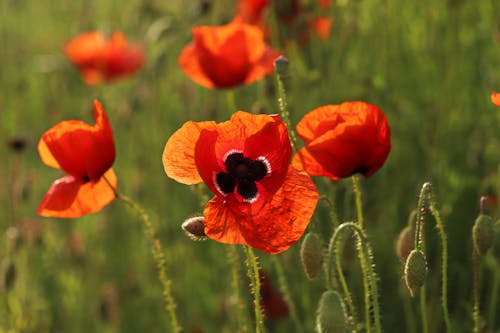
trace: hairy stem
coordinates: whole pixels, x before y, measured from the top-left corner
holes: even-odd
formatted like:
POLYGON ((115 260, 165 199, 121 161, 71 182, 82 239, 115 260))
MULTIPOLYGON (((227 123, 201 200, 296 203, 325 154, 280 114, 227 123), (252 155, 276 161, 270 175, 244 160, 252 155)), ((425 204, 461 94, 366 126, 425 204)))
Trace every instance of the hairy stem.
POLYGON ((254 299, 255 318, 256 324, 255 322, 256 333, 261 333, 265 332, 262 312, 260 300, 261 296, 261 284, 257 259, 254 253, 252 248, 248 246, 244 246, 245 251, 247 260, 248 272, 251 282, 254 299))
POLYGON ((479 256, 473 247, 472 255, 473 267, 473 316, 474 326, 473 333, 480 333, 480 305, 479 307, 480 297, 479 293, 480 289, 480 265, 479 256))
MULTIPOLYGON (((368 289, 365 287, 365 318, 367 326, 367 332, 371 331, 370 304, 373 304, 373 309, 375 328, 376 332, 381 332, 380 306, 378 301, 379 295, 378 296, 377 277, 374 268, 373 254, 370 246, 368 240, 366 240, 365 247, 366 251, 360 250, 358 253, 361 264, 363 275, 363 283, 368 283, 368 289)), ((359 179, 357 175, 354 175, 350 178, 352 179, 353 189, 355 196, 358 223, 358 225, 363 232, 363 223, 362 196, 359 183, 359 179)), ((358 237, 358 246, 360 246, 359 241, 358 237)))
POLYGON ((179 333, 181 330, 175 311, 176 305, 171 290, 171 282, 167 277, 166 262, 161 244, 156 234, 156 232, 151 222, 149 217, 142 207, 128 197, 120 193, 109 181, 105 176, 105 180, 114 192, 117 198, 123 202, 136 212, 142 224, 146 236, 151 246, 151 250, 158 273, 158 277, 163 287, 163 292, 162 292, 165 304, 165 310, 170 317, 170 321, 172 332, 179 333))

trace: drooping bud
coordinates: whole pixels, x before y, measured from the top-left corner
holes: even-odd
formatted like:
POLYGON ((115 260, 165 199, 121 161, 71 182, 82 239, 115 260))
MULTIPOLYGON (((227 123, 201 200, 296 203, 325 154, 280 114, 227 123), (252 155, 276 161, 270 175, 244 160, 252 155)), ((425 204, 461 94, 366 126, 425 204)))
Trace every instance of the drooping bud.
POLYGON ((479 255, 484 256, 492 246, 494 244, 495 236, 494 224, 492 219, 490 216, 483 214, 479 214, 472 229, 472 234, 474 249, 479 255))
POLYGON ((281 78, 287 78, 288 76, 289 61, 288 60, 285 56, 281 55, 275 59, 274 62, 274 66, 276 70, 276 71, 281 78))
POLYGON ((316 329, 318 333, 342 333, 346 332, 348 327, 345 307, 341 298, 337 292, 329 290, 322 294, 317 310, 316 325, 316 329))
POLYGON ((308 233, 303 240, 300 252, 301 261, 306 275, 309 279, 314 279, 320 270, 322 265, 323 257, 322 241, 318 235, 314 233, 308 233))
POLYGON ((396 243, 396 253, 404 263, 408 256, 413 249, 415 244, 414 240, 415 232, 414 228, 410 226, 406 226, 405 228, 401 230, 396 243))
POLYGON ((412 250, 409 255, 406 262, 404 269, 404 276, 406 285, 409 291, 411 296, 414 297, 419 288, 423 286, 427 275, 427 265, 425 256, 423 252, 419 250, 412 250))
POLYGON ((182 225, 182 228, 185 232, 187 236, 194 240, 205 240, 207 237, 205 233, 204 218, 203 216, 195 216, 197 217, 192 217, 184 221, 182 225))

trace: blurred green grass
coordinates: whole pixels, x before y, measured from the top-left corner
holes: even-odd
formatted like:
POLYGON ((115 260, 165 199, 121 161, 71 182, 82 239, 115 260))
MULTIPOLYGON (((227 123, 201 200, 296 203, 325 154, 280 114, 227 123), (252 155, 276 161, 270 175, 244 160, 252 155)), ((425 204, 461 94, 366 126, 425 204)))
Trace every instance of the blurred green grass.
MULTIPOLYGON (((227 92, 206 90, 192 83, 177 66, 177 57, 184 45, 190 41, 192 25, 226 23, 233 15, 233 1, 213 1, 209 12, 201 12, 201 1, 68 1, 0 0, 0 21, 0 155, 4 156, 0 171, 0 204, 0 261, 14 263, 17 274, 13 287, 0 290, 0 330, 7 332, 164 332, 168 326, 154 266, 137 218, 126 206, 116 201, 100 213, 73 221, 37 218, 35 209, 52 181, 62 174, 41 164, 35 147, 42 133, 61 120, 80 119, 91 123, 91 101, 98 97, 112 121, 117 149, 116 169, 121 190, 138 201, 150 213, 162 239, 180 321, 186 332, 235 332, 230 267, 226 246, 210 241, 196 243, 185 237, 179 225, 186 217, 202 213, 205 202, 198 201, 197 189, 179 184, 165 177, 161 161, 162 148, 169 136, 187 120, 227 119, 233 110, 228 110, 227 92), (148 64, 131 79, 97 87, 85 86, 61 52, 63 43, 80 32, 92 29, 125 31, 131 39, 146 44, 148 64), (5 231, 13 225, 21 231, 23 244, 14 252, 5 231), (15 153, 5 143, 17 137, 27 140, 26 150, 15 153)), ((379 274, 384 327, 386 332, 406 332, 412 319, 417 323, 414 332, 419 332, 418 300, 409 300, 401 285, 401 265, 394 252, 394 242, 415 204, 421 183, 432 180, 449 236, 450 249, 450 309, 455 332, 472 331, 472 275, 470 233, 481 195, 498 195, 500 148, 500 112, 488 101, 491 90, 500 90, 500 2, 492 0, 402 1, 359 0, 338 2, 331 11, 335 21, 328 41, 313 40, 304 47, 281 48, 290 60, 289 102, 294 122, 317 106, 359 99, 380 105, 391 124, 393 148, 384 167, 371 178, 362 182, 366 220, 379 274), (414 311, 414 317, 409 317, 407 309, 414 311)), ((306 331, 313 331, 316 306, 323 288, 323 280, 307 281, 299 263, 298 244, 279 256, 306 331)), ((437 239, 431 221, 427 226, 430 274, 428 281, 428 313, 431 333, 443 331, 439 300, 440 264, 437 239)), ((235 89, 237 107, 246 111, 277 113, 272 76, 263 81, 235 89)), ((349 179, 334 183, 316 179, 321 192, 336 197, 338 215, 343 222, 355 218, 349 179)), ((326 243, 332 232, 326 208, 321 204, 309 228, 321 232, 326 243)), ((499 262, 484 268, 482 309, 487 309, 493 279, 492 268, 499 262)), ((355 262, 349 266, 349 282, 360 305, 362 288, 358 269, 355 262)), ((270 332, 296 332, 291 319, 273 323, 270 332)), ((277 289, 278 284, 269 255, 260 254, 262 267, 269 272, 277 289)), ((244 291, 248 283, 241 257, 240 285, 244 291)))

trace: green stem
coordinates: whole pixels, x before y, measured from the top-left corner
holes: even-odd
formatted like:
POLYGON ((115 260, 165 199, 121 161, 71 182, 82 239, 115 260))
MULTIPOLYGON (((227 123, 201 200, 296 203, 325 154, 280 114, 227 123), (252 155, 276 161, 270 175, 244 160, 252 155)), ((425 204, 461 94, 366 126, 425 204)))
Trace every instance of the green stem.
MULTIPOLYGON (((366 252, 361 250, 358 253, 361 264, 363 275, 363 283, 367 284, 369 288, 365 288, 365 318, 367 326, 367 332, 371 332, 370 304, 372 304, 373 308, 375 327, 376 332, 382 332, 381 324, 380 309, 378 299, 379 297, 378 292, 377 279, 374 267, 373 254, 370 246, 368 240, 366 240, 366 247, 365 245, 366 252), (366 253, 370 262, 371 263, 367 263, 366 253)), ((363 225, 362 194, 360 188, 358 175, 354 175, 351 177, 352 181, 353 189, 355 196, 358 224, 359 228, 363 231, 363 225)))
POLYGON ((256 327, 256 333, 261 333, 265 332, 265 330, 263 322, 263 318, 260 300, 261 296, 261 286, 258 266, 256 257, 254 253, 252 248, 248 246, 244 246, 245 251, 247 259, 248 271, 252 286, 252 290, 254 297, 254 303, 256 327))
POLYGON ((427 315, 426 294, 426 290, 425 285, 420 288, 420 307, 421 313, 422 329, 422 333, 428 333, 427 315))
POLYGON ((441 268, 442 280, 442 284, 441 301, 443 314, 446 328, 446 332, 451 333, 451 324, 449 314, 447 299, 447 283, 448 261, 448 251, 447 238, 443 223, 436 205, 432 192, 432 188, 429 183, 429 198, 430 210, 436 222, 437 227, 439 235, 441 239, 442 255, 442 264, 441 268))
POLYGON ((158 276, 163 288, 163 296, 165 304, 165 309, 170 318, 172 332, 177 333, 181 331, 175 310, 176 306, 171 291, 171 282, 167 277, 166 262, 160 241, 157 236, 154 228, 146 212, 142 208, 142 207, 126 196, 120 193, 109 181, 105 176, 105 180, 114 192, 117 198, 123 202, 136 212, 139 217, 144 229, 144 232, 151 246, 151 250, 156 266, 158 272, 158 276))
POLYGON ((479 307, 480 297, 479 293, 480 287, 480 276, 479 257, 474 248, 472 252, 473 270, 473 316, 474 326, 473 333, 480 333, 480 305, 479 307))
POLYGON ((290 117, 290 114, 288 110, 287 98, 284 84, 282 76, 276 71, 276 78, 278 94, 278 101, 280 116, 288 129, 289 133, 291 146, 294 152, 298 152, 298 148, 296 136, 295 132, 293 129, 290 117))
POLYGON ((231 114, 237 111, 237 109, 235 99, 235 94, 233 89, 227 89, 226 96, 227 100, 227 104, 229 111, 230 115, 231 114))
POLYGON ((242 333, 248 331, 247 323, 247 319, 245 307, 241 297, 240 288, 240 277, 239 273, 240 269, 239 264, 239 255, 236 246, 232 245, 227 247, 227 254, 231 267, 232 275, 231 279, 231 283, 234 294, 235 299, 236 317, 236 325, 237 331, 242 333))
POLYGON ((298 317, 296 308, 292 298, 290 290, 287 283, 282 265, 277 256, 271 256, 278 276, 278 281, 280 288, 280 290, 288 307, 290 315, 294 323, 294 330, 297 332, 305 332, 301 322, 298 317))
MULTIPOLYGON (((340 225, 335 231, 330 240, 326 265, 327 269, 326 275, 329 287, 331 290, 333 287, 332 265, 335 260, 335 267, 339 278, 352 320, 352 326, 356 328, 356 311, 353 303, 352 298, 347 286, 340 262, 341 251, 337 250, 337 245, 341 237, 345 230, 350 230, 356 233, 358 240, 358 252, 363 254, 364 260, 368 259, 368 263, 365 262, 365 268, 361 263, 361 254, 360 257, 360 262, 363 273, 363 280, 365 296, 365 312, 366 328, 367 332, 371 332, 370 307, 370 290, 375 293, 377 293, 377 287, 375 283, 370 284, 367 277, 375 275, 372 269, 367 269, 367 267, 374 267, 371 253, 371 249, 363 230, 355 223, 351 222, 347 222, 340 225)), ((373 299, 374 310, 375 314, 379 312, 378 300, 373 299)), ((376 325, 376 330, 381 333, 381 329, 380 325, 376 325)))

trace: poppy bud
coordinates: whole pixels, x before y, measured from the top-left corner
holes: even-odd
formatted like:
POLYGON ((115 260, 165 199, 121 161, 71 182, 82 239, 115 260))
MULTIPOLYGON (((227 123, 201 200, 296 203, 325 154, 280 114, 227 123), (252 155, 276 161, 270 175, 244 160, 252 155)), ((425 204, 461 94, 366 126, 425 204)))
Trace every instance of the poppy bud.
POLYGON ((495 233, 493 221, 491 217, 487 215, 483 214, 479 214, 472 229, 472 233, 473 243, 475 250, 479 255, 484 256, 494 243, 495 237, 495 233))
POLYGON ((17 274, 17 270, 15 265, 13 261, 9 261, 4 264, 3 273, 3 284, 4 290, 8 291, 12 289, 14 286, 16 280, 17 274))
POLYGON ((396 243, 396 253, 404 263, 408 256, 414 247, 414 236, 415 232, 413 227, 407 226, 401 230, 396 243))
POLYGON ((192 217, 184 221, 182 225, 182 228, 185 232, 188 237, 194 240, 205 240, 207 237, 205 233, 204 217, 202 216, 195 216, 197 217, 192 217))
POLYGON ((301 261, 306 275, 309 279, 313 279, 318 273, 321 268, 322 261, 323 257, 322 244, 321 240, 316 233, 308 233, 303 240, 300 252, 301 261))
POLYGON ((282 78, 286 78, 288 74, 288 72, 289 62, 287 58, 282 55, 280 55, 274 60, 274 64, 276 71, 282 78))
POLYGON ((492 250, 493 256, 498 260, 500 260, 500 220, 498 220, 495 225, 495 238, 492 250))
POLYGON ((418 289, 423 286, 426 278, 427 272, 427 265, 425 256, 423 252, 419 250, 412 250, 409 255, 406 262, 404 269, 404 276, 406 285, 409 291, 411 296, 413 297, 418 289))
POLYGON ((316 328, 318 333, 343 333, 347 331, 347 324, 345 307, 341 298, 337 292, 329 290, 322 294, 318 307, 316 321, 316 328))

